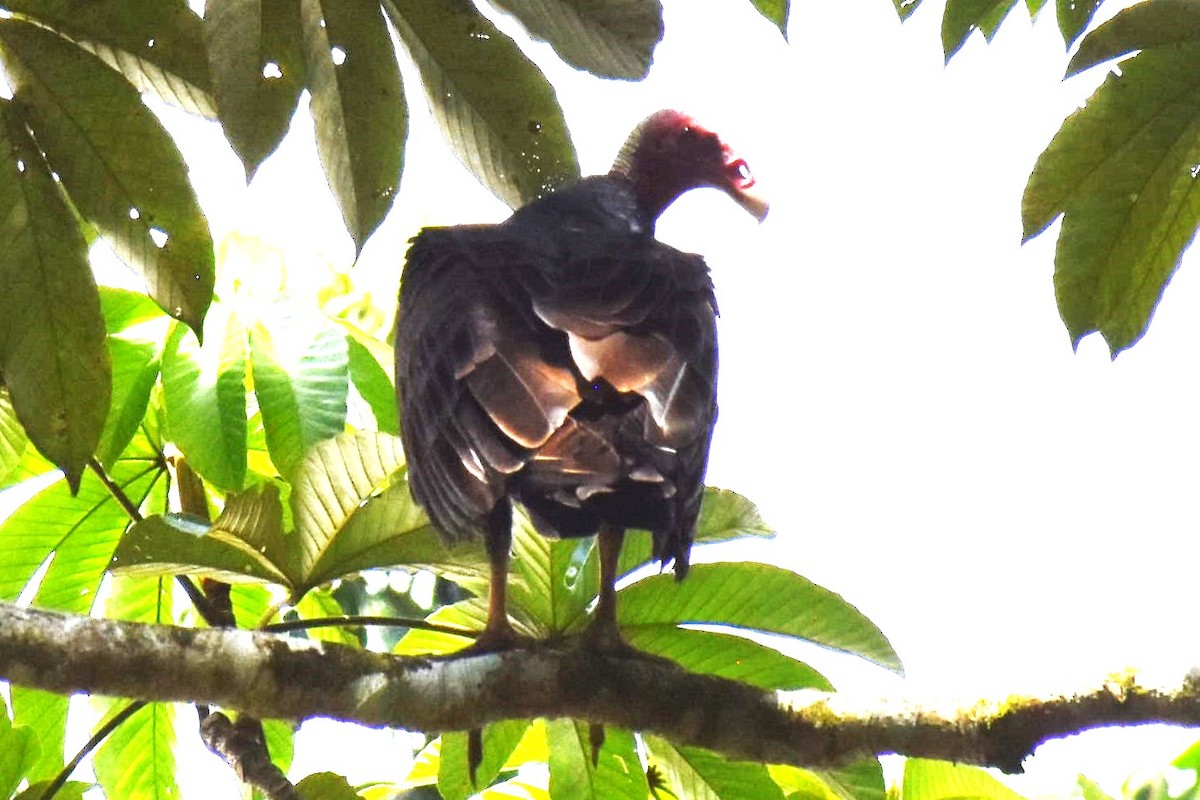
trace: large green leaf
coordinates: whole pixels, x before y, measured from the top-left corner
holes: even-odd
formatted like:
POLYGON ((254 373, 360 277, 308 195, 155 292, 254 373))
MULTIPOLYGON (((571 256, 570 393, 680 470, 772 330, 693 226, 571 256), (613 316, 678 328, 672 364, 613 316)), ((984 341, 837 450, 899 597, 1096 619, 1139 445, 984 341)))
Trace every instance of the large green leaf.
POLYGON ((107 421, 96 451, 96 457, 102 464, 113 465, 145 419, 151 394, 159 376, 161 357, 170 322, 157 306, 143 294, 104 287, 100 288, 101 304, 109 337, 108 342, 113 378, 113 397, 107 421))
POLYGON ((622 627, 679 623, 699 623, 728 625, 803 639, 832 649, 854 654, 899 673, 902 669, 898 657, 885 637, 873 623, 838 595, 786 570, 771 565, 751 563, 715 563, 695 565, 685 581, 676 582, 672 576, 656 575, 626 587, 619 593, 618 619, 622 627))
POLYGON ((637 752, 634 736, 627 730, 605 727, 604 740, 593 764, 589 725, 568 719, 556 719, 546 723, 546 733, 549 744, 549 784, 551 797, 575 800, 646 800, 649 791, 648 782, 637 752))
POLYGON ((508 720, 484 726, 482 737, 482 759, 472 777, 468 761, 468 734, 462 732, 448 733, 441 737, 440 761, 438 773, 438 788, 444 800, 463 800, 476 794, 477 788, 486 786, 494 780, 531 724, 528 720, 508 720))
POLYGON ((4 481, 17 467, 25 450, 28 440, 23 428, 20 424, 13 408, 8 390, 0 386, 0 487, 5 486, 4 481))
MULTIPOLYGON (((1149 3, 1140 3, 1125 9, 1090 33, 1083 40, 1068 65, 1067 75, 1073 75, 1099 63, 1140 50, 1200 41, 1200 10, 1192 0, 1156 0, 1149 3)), ((1083 3, 1081 8, 1088 8, 1094 3, 1083 3)))
POLYGON ((597 595, 598 567, 595 557, 589 558, 594 548, 591 539, 550 540, 538 533, 524 513, 517 516, 513 540, 513 571, 523 579, 509 587, 509 610, 524 612, 536 626, 538 636, 549 636, 580 627, 586 617, 587 607, 597 595))
POLYGON ((885 800, 887 795, 882 768, 877 758, 870 758, 840 769, 808 770, 788 765, 768 765, 768 771, 773 780, 782 788, 789 800, 885 800))
POLYGON ((120 257, 144 276, 149 294, 168 313, 198 331, 213 294, 214 259, 211 235, 188 179, 188 169, 171 138, 131 84, 94 55, 49 31, 15 20, 0 20, 0 38, 15 100, 28 109, 29 124, 39 145, 79 212, 104 234, 120 257))
MULTIPOLYGON (((395 655, 439 655, 454 652, 472 644, 473 638, 454 635, 450 633, 415 628, 408 631, 399 641, 393 649, 395 655)), ((426 617, 426 621, 441 625, 452 626, 478 632, 483 631, 486 625, 486 604, 478 598, 471 598, 437 609, 426 617)))
POLYGON ((69 698, 41 690, 12 685, 10 689, 15 723, 26 727, 37 732, 40 746, 38 757, 28 768, 26 775, 30 782, 53 778, 60 772, 65 763, 64 757, 69 698))
POLYGON ((245 480, 247 444, 245 381, 247 336, 243 321, 225 306, 217 306, 206 322, 206 340, 203 347, 181 327, 175 329, 168 340, 162 359, 162 379, 167 423, 172 441, 182 450, 191 466, 216 486, 229 490, 241 489, 245 480))
POLYGON ((204 27, 211 79, 219 118, 227 138, 244 165, 247 181, 251 179, 261 163, 278 145, 286 132, 305 82, 301 40, 299 0, 206 0, 204 27))
MULTIPOLYGON (((354 510, 337 529, 316 560, 309 564, 303 573, 302 587, 314 586, 353 572, 371 568, 402 565, 480 576, 486 563, 486 556, 481 542, 466 542, 449 549, 412 499, 406 483, 399 483, 389 487, 354 510)), ((312 533, 313 529, 300 525, 297 532, 302 536, 312 533)))
POLYGON ((359 795, 343 776, 328 772, 309 774, 296 785, 297 796, 302 800, 358 800, 359 795))
MULTIPOLYGON (((64 471, 71 485, 77 485, 104 427, 111 394, 110 367, 96 286, 87 259, 86 246, 75 219, 29 133, 15 103, 0 101, 0 149, 15 156, 4 161, 0 174, 0 287, 0 370, 15 413, 35 446, 64 471)), ((0 54, 6 55, 15 21, 0 20, 0 54)), ((31 26, 20 24, 18 30, 24 31, 31 26)))
POLYGON ((398 414, 394 385, 387 372, 368 348, 353 336, 347 335, 350 376, 355 388, 370 408, 376 420, 376 428, 379 432, 399 435, 398 414))
POLYGON ((271 325, 257 324, 250 330, 250 353, 255 393, 262 415, 267 444, 272 460, 283 476, 291 478, 306 451, 318 442, 344 432, 349 382, 346 336, 321 315, 300 313, 286 304, 279 304, 277 314, 267 315, 271 325))
POLYGON ((702 630, 686 629, 668 624, 622 627, 622 635, 629 644, 640 650, 671 659, 690 671, 715 675, 768 689, 791 690, 805 688, 831 691, 833 687, 821 674, 808 665, 791 658, 776 650, 738 636, 702 630))
MULTIPOLYGON (((307 620, 340 617, 346 613, 330 590, 320 587, 308 591, 295 605, 295 610, 301 619, 307 620)), ((361 646, 361 642, 352 630, 342 626, 313 627, 307 630, 308 638, 355 647, 361 646)))
POLYGON ((779 29, 786 40, 787 37, 787 27, 790 11, 790 0, 751 0, 756 9, 779 29))
POLYGON ((677 746, 656 736, 643 735, 649 751, 651 763, 661 770, 675 796, 692 800, 784 800, 782 791, 769 775, 765 765, 731 761, 703 748, 677 746))
MULTIPOLYGON (((608 78, 641 79, 648 73, 654 48, 663 36, 662 6, 658 0, 528 0, 500 0, 495 5, 517 17, 533 38, 549 42, 564 61, 577 68, 608 78)), ((773 5, 779 5, 781 0, 771 0, 773 5)))
POLYGON ((10 722, 6 705, 0 697, 0 798, 8 798, 14 794, 18 786, 37 762, 40 746, 37 733, 32 727, 13 727, 10 722))
POLYGON ((1055 284, 1059 310, 1074 344, 1090 332, 1100 331, 1114 355, 1137 341, 1146 330, 1151 314, 1200 222, 1200 186, 1195 178, 1195 165, 1200 162, 1200 42, 1148 48, 1123 64, 1121 76, 1111 75, 1082 108, 1067 118, 1034 168, 1023 197, 1022 210, 1025 240, 1043 232, 1061 213, 1063 219, 1055 260, 1055 284))
POLYGON ((1022 796, 1006 786, 984 770, 976 767, 948 762, 916 758, 905 759, 901 796, 906 800, 1022 800, 1022 796))
POLYGON ((81 3, 70 0, 6 0, 5 6, 12 12, 34 19, 80 43, 120 71, 140 90, 151 90, 162 99, 194 113, 211 117, 215 115, 209 90, 208 67, 203 41, 200 18, 181 0, 128 0, 81 3))
MULTIPOLYGON (((128 519, 125 513, 98 479, 90 476, 81 483, 77 496, 73 497, 65 483, 58 481, 41 490, 0 524, 0 539, 6 556, 0 560, 0 600, 13 601, 22 593, 52 553, 55 557, 37 585, 35 603, 41 606, 83 613, 90 609, 97 588, 128 519)), ((137 503, 145 496, 158 473, 157 468, 121 464, 114 472, 115 482, 137 503)))
POLYGON ((186 517, 166 515, 148 517, 135 524, 123 538, 113 554, 111 568, 121 575, 154 575, 169 574, 208 577, 231 582, 249 578, 288 586, 288 578, 272 563, 241 540, 186 517))
POLYGON ((399 69, 391 36, 380 8, 376 3, 335 0, 302 0, 312 115, 315 121, 318 149, 327 179, 340 207, 345 224, 359 251, 390 208, 399 185, 407 127, 407 115, 399 69))
POLYGON ((499 198, 515 208, 578 177, 579 166, 553 89, 535 65, 522 54, 514 42, 500 32, 469 3, 447 3, 436 0, 385 0, 384 5, 419 69, 434 116, 460 160, 499 198))
POLYGON ((1061 34, 1068 49, 1087 27, 1103 0, 1056 0, 1056 13, 1061 34))
POLYGON ((945 58, 947 62, 960 50, 972 32, 977 30, 982 32, 987 41, 991 41, 1004 19, 1017 3, 1017 0, 948 0, 942 22, 942 41, 945 58))

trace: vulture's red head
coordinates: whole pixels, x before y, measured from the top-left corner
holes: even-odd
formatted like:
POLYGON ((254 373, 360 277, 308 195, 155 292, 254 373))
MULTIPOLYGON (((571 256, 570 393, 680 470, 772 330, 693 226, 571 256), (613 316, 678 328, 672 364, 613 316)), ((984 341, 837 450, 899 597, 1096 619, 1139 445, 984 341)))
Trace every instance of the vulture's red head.
POLYGON ((662 110, 648 117, 635 128, 617 156, 611 172, 633 180, 638 200, 643 210, 655 218, 680 195, 694 188, 711 187, 722 190, 758 220, 764 220, 770 206, 756 190, 756 182, 746 162, 735 154, 716 134, 700 125, 688 115, 672 110, 662 110))

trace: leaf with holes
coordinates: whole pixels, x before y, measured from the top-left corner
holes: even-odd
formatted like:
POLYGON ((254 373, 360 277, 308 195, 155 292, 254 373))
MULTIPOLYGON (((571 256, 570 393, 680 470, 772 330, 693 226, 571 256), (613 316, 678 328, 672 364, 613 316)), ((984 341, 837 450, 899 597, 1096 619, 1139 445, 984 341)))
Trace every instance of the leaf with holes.
POLYGON ((517 46, 467 3, 446 4, 437 0, 385 0, 384 6, 419 69, 434 116, 457 156, 496 196, 514 208, 543 195, 578 177, 579 167, 554 90, 536 66, 523 55, 517 46))
POLYGON ((296 0, 207 0, 203 22, 213 91, 219 119, 228 140, 243 164, 248 182, 261 164, 277 147, 287 130, 305 83, 305 72, 302 52, 299 4, 296 0))
POLYGON ((1145 48, 1138 56, 1123 63, 1121 75, 1110 75, 1084 106, 1067 118, 1035 165, 1023 197, 1022 212, 1025 240, 1042 233, 1060 214, 1063 218, 1056 251, 1054 281, 1060 313, 1075 346, 1087 334, 1099 330, 1114 355, 1134 344, 1145 333, 1154 309, 1200 222, 1200 96, 1200 42, 1145 48))
POLYGON ((312 111, 321 163, 358 252, 389 210, 399 185, 407 127, 407 115, 399 68, 387 23, 377 3, 349 3, 344 0, 301 0, 312 111))
POLYGON ((518 19, 534 39, 549 42, 559 56, 570 65, 601 77, 639 80, 647 76, 655 47, 663 35, 662 6, 658 0, 522 0, 501 0, 495 4, 518 19))
MULTIPOLYGON (((0 270, 0 370, 7 388, 12 408, 35 447, 64 471, 71 485, 77 486, 85 465, 95 449, 104 426, 111 395, 110 367, 97 291, 87 257, 86 246, 75 219, 31 138, 15 103, 0 100, 0 151, 13 155, 0 165, 0 270)), ((7 22, 0 19, 0 52, 7 52, 3 32, 8 31, 7 22)))
POLYGON ((188 179, 188 169, 170 136, 128 81, 92 54, 53 33, 14 19, 0 21, 0 43, 16 101, 28 109, 29 123, 38 144, 79 212, 109 240, 118 255, 145 278, 149 294, 165 311, 198 331, 211 300, 214 281, 214 259, 211 235, 188 179))
POLYGON ((79 3, 74 0, 7 0, 6 6, 9 10, 38 21, 68 37, 95 54, 121 73, 141 91, 149 90, 165 101, 190 112, 208 117, 215 117, 209 82, 207 57, 204 48, 201 19, 181 0, 122 0, 118 2, 79 3))

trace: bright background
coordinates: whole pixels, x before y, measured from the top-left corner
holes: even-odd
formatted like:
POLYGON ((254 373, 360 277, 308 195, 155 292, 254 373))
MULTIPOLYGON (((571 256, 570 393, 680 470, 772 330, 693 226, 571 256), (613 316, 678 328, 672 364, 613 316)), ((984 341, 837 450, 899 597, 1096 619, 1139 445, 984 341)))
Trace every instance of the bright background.
MULTIPOLYGON (((1177 681, 1197 660, 1193 652, 1200 394, 1192 365, 1200 330, 1200 288, 1186 266, 1171 286, 1144 341, 1112 363, 1101 339, 1090 336, 1074 354, 1055 307, 1051 277, 1056 228, 1022 248, 1019 203, 1028 172, 1064 117, 1100 83, 1102 73, 1060 82, 1066 59, 1050 3, 1037 24, 1028 23, 1021 3, 990 46, 976 34, 948 67, 943 65, 939 35, 941 4, 929 3, 902 27, 887 0, 810 0, 793 4, 789 45, 742 0, 665 0, 666 32, 649 79, 639 84, 605 81, 562 67, 544 45, 529 48, 557 87, 586 172, 603 172, 630 128, 645 114, 667 105, 686 110, 723 136, 751 165, 774 205, 761 228, 717 192, 695 192, 663 216, 659 238, 709 258, 721 305, 721 412, 709 474, 709 482, 750 496, 780 535, 770 543, 697 553, 697 559, 758 559, 790 567, 852 601, 887 633, 909 670, 903 681, 847 657, 804 652, 845 691, 975 697, 1090 688, 1112 672, 1135 666, 1152 680, 1177 681)), ((212 125, 168 113, 217 236, 237 230, 281 251, 289 272, 350 269, 354 250, 317 167, 308 114, 298 114, 290 137, 245 190, 239 163, 212 125)), ((508 212, 452 160, 417 98, 403 183, 394 211, 363 251, 353 278, 392 303, 407 240, 422 225, 501 220, 508 212)), ((1114 793, 1137 768, 1161 768, 1200 733, 1159 728, 1095 733, 1045 746, 1013 785, 1025 794, 1068 795, 1082 771, 1114 793)), ((305 726, 296 758, 309 769, 345 772, 354 781, 403 775, 401 744, 385 734, 325 723, 305 726)), ((203 759, 192 766, 195 796, 209 796, 224 767, 203 759)))

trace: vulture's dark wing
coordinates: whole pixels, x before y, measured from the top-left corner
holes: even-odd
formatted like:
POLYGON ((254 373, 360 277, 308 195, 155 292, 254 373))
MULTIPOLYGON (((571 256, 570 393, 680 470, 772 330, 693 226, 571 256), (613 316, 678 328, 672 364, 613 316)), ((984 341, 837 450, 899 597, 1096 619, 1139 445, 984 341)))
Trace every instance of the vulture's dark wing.
POLYGON ((575 235, 540 238, 519 227, 503 225, 426 229, 413 242, 403 277, 397 329, 397 374, 404 440, 414 493, 443 531, 456 537, 481 530, 485 516, 515 485, 526 504, 560 504, 565 515, 582 514, 581 529, 559 531, 568 534, 593 532, 596 514, 605 519, 604 500, 616 505, 624 493, 652 493, 662 511, 620 522, 664 529, 660 557, 685 558, 699 504, 708 445, 715 416, 716 347, 713 290, 702 260, 643 237, 575 235))

